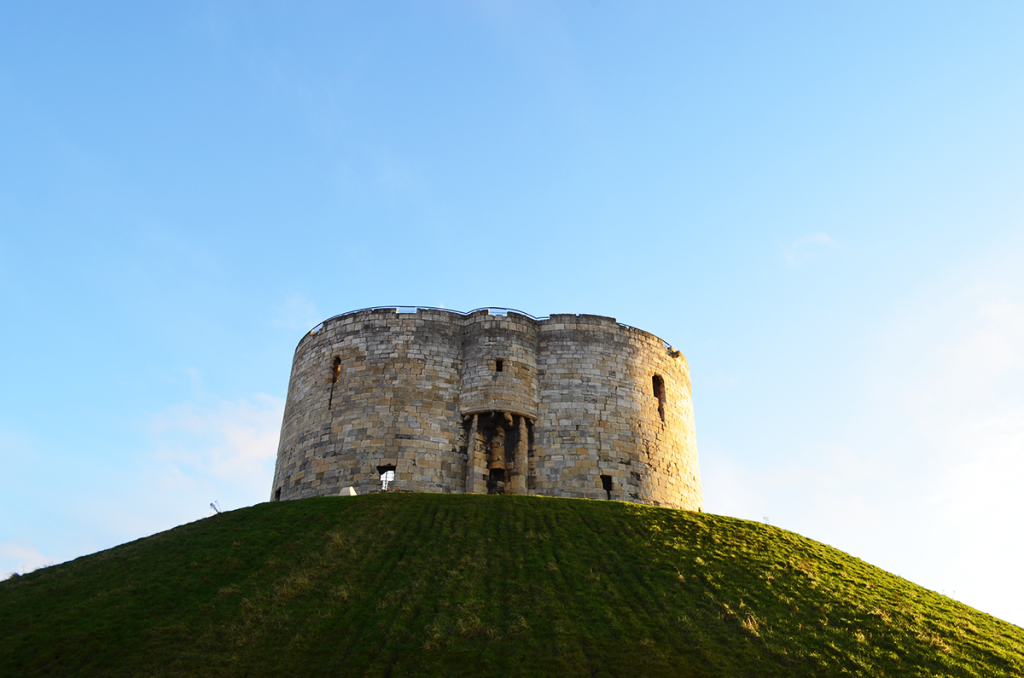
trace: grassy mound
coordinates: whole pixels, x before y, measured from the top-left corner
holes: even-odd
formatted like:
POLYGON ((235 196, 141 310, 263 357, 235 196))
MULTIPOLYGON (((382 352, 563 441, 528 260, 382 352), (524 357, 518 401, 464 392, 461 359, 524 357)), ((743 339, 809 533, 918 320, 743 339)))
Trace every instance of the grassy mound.
POLYGON ((735 519, 614 502, 468 495, 393 494, 269 503, 220 515, 106 551, 0 583, 0 675, 148 676, 481 675, 636 676, 1024 676, 1024 630, 915 585, 829 547, 781 529, 735 519))

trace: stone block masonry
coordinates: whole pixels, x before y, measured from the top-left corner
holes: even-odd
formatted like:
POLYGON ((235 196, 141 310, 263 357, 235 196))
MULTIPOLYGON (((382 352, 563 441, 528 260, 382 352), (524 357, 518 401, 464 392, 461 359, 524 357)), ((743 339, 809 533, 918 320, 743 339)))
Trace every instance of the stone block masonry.
POLYGON ((408 314, 385 308, 350 312, 327 320, 300 340, 293 362, 272 492, 274 500, 381 491, 518 494, 621 500, 691 510, 703 510, 687 359, 656 336, 602 316, 560 314, 539 320, 513 311, 493 316, 487 309, 469 313, 419 308, 408 314))

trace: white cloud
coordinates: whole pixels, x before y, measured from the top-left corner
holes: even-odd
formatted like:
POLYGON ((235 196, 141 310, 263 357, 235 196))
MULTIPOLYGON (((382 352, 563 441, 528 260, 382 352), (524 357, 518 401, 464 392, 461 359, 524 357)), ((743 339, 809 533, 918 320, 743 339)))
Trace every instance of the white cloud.
POLYGON ((162 483, 167 487, 188 488, 206 480, 220 486, 227 484, 238 488, 269 485, 275 459, 285 400, 263 394, 257 394, 249 398, 233 401, 205 398, 197 402, 182 403, 152 417, 149 423, 149 430, 155 440, 155 458, 162 462, 162 483))
POLYGON ((0 574, 5 575, 16 572, 22 574, 55 563, 55 559, 45 555, 36 549, 27 539, 19 538, 0 542, 0 574))
POLYGON ((269 500, 284 400, 261 393, 231 401, 201 394, 196 400, 175 405, 145 419, 138 451, 129 463, 122 456, 114 463, 100 462, 72 467, 78 476, 54 490, 60 494, 45 517, 26 517, 3 525, 6 533, 0 537, 0 571, 25 570, 105 548, 208 516, 210 502, 217 501, 227 511, 269 500))
POLYGON ((837 244, 830 236, 822 232, 807 235, 796 239, 788 245, 782 247, 783 260, 790 267, 797 268, 821 255, 824 250, 837 248, 837 244))

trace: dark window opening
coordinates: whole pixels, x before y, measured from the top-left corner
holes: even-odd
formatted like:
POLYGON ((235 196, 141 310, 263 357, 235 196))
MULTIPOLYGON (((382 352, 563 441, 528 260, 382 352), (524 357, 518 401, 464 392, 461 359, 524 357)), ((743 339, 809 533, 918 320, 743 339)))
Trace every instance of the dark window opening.
POLYGON ((503 368, 504 360, 502 359, 496 359, 495 364, 495 371, 498 372, 503 372, 503 368))
POLYGON ((275 492, 275 501, 280 501, 281 499, 281 494, 282 490, 279 486, 275 492))
POLYGON ((329 398, 328 409, 332 409, 334 387, 340 375, 341 365, 341 361, 339 357, 335 357, 333 360, 331 370, 331 386, 329 398))
POLYGON ((612 499, 611 498, 612 482, 612 477, 605 475, 600 476, 602 483, 603 489, 605 490, 608 500, 612 499))
POLYGON ((505 479, 506 481, 505 469, 501 468, 494 468, 489 470, 486 483, 487 486, 488 494, 505 494, 505 479))
POLYGON ((658 401, 658 408, 659 416, 663 422, 665 419, 665 404, 666 400, 664 379, 659 375, 654 375, 652 381, 654 394, 658 401))
POLYGON ((377 470, 380 475, 381 487, 382 491, 388 491, 390 486, 393 485, 395 477, 395 465, 385 465, 383 466, 378 466, 377 470))

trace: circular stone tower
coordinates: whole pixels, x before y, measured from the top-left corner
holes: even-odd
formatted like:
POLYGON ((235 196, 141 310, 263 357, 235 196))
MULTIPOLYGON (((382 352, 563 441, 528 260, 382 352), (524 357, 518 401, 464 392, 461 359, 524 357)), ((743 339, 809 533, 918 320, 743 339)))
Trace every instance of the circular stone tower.
POLYGON ((519 494, 622 500, 658 506, 703 510, 687 359, 658 337, 601 316, 562 314, 541 318, 503 309, 495 315, 488 308, 466 313, 438 309, 390 307, 357 311, 336 316, 318 325, 299 342, 293 361, 272 492, 272 500, 390 491, 519 494))

